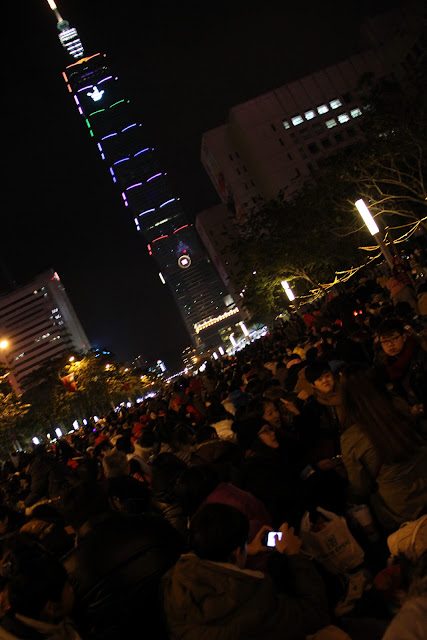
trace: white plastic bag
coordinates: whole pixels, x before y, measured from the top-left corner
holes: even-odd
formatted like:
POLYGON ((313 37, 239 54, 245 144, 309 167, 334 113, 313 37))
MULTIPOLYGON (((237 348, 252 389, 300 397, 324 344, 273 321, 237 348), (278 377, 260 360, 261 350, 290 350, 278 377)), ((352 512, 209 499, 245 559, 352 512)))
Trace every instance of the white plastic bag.
POLYGON ((311 555, 331 573, 337 575, 356 568, 364 562, 364 552, 350 532, 345 518, 317 506, 317 511, 327 520, 321 530, 313 531, 308 511, 304 515, 301 522, 300 535, 302 542, 302 550, 311 555))

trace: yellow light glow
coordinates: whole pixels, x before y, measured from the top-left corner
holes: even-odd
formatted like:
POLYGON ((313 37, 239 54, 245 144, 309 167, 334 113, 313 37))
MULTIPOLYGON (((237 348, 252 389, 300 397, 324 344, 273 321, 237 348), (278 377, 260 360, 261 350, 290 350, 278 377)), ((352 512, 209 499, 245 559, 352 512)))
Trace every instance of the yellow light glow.
POLYGON ((194 328, 197 334, 202 330, 211 326, 239 312, 239 310, 236 306, 235 308, 216 317, 203 322, 197 323, 194 324, 194 328))
POLYGON ((74 356, 71 356, 69 359, 70 364, 72 362, 74 362, 75 358, 74 356))
POLYGON ((7 348, 9 343, 7 342, 9 341, 5 340, 6 339, 0 341, 0 349, 5 349, 7 348))

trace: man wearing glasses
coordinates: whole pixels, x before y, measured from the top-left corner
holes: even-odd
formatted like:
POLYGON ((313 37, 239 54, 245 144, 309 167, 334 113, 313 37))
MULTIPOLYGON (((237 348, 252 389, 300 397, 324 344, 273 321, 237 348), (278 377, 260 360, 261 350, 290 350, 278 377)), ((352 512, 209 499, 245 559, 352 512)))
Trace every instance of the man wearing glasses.
POLYGON ((379 375, 388 385, 391 390, 404 398, 410 406, 413 414, 426 417, 427 409, 427 352, 424 345, 413 335, 406 332, 401 321, 396 318, 386 318, 379 326, 377 330, 377 338, 380 348, 375 359, 374 365, 379 375))

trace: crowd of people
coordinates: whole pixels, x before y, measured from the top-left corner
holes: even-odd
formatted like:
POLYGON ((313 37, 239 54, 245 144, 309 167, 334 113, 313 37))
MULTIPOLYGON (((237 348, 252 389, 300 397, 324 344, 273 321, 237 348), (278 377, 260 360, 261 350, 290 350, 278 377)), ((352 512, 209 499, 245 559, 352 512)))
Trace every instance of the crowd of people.
POLYGON ((147 632, 157 639, 213 640, 258 639, 305 640, 422 640, 427 634, 427 319, 425 278, 418 259, 416 272, 397 267, 387 278, 373 271, 353 286, 278 321, 268 334, 234 355, 208 362, 203 373, 178 377, 139 404, 110 411, 103 418, 53 443, 40 444, 30 452, 15 452, 3 463, 0 490, 0 638, 110 640, 147 632), (390 278, 406 282, 401 290, 390 278))

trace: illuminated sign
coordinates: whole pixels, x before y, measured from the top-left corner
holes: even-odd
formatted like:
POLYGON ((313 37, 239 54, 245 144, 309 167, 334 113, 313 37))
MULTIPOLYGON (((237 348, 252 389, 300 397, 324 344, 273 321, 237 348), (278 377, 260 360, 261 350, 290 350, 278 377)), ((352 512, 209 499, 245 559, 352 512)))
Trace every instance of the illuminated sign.
POLYGON ((99 91, 99 89, 95 86, 91 92, 87 92, 87 95, 92 98, 93 101, 99 101, 102 97, 104 93, 104 90, 99 91))
POLYGON ((178 260, 178 264, 181 268, 185 269, 189 267, 191 264, 191 258, 187 255, 181 255, 178 260))

